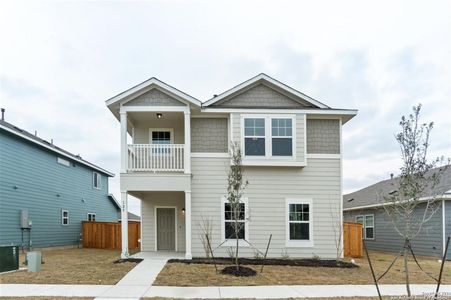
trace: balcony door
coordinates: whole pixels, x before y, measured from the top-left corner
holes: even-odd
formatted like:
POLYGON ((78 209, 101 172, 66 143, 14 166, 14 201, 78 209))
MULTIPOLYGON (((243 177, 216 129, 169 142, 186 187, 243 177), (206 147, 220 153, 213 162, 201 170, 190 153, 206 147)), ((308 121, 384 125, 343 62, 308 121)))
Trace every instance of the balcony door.
POLYGON ((151 128, 150 131, 150 143, 153 144, 162 145, 173 144, 174 137, 173 136, 173 129, 171 128, 151 128))

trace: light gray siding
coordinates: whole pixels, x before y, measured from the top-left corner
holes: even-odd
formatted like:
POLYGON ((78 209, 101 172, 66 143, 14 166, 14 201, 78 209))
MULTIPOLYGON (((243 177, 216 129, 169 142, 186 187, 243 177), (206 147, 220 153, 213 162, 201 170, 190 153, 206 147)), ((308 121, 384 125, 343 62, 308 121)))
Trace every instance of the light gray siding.
POLYGON ((307 153, 328 154, 340 154, 340 125, 338 120, 316 119, 307 119, 307 153))
MULTIPOLYGON (((373 240, 367 239, 366 244, 369 249, 382 251, 397 252, 403 247, 403 241, 399 234, 395 230, 391 221, 385 211, 381 208, 377 209, 370 209, 347 212, 344 213, 344 220, 346 221, 355 222, 356 215, 374 214, 375 220, 375 234, 373 240)), ((440 208, 433 217, 433 218, 424 225, 421 232, 412 242, 412 246, 416 254, 419 255, 435 256, 440 257, 442 254, 442 213, 440 208)), ((415 212, 418 216, 424 212, 424 205, 420 205, 415 212)))
POLYGON ((183 113, 178 117, 172 117, 170 118, 165 116, 161 119, 157 120, 150 119, 146 120, 139 120, 134 123, 134 139, 133 143, 138 144, 150 144, 150 128, 166 129, 171 128, 174 134, 173 141, 174 144, 184 144, 184 126, 183 113))
POLYGON ((191 118, 191 152, 211 152, 228 153, 228 119, 224 118, 191 118))
POLYGON ((185 104, 172 97, 161 91, 155 88, 151 90, 124 104, 126 106, 184 106, 185 104))
MULTIPOLYGON (((244 194, 248 199, 249 221, 249 241, 262 252, 265 248, 270 234, 274 234, 268 256, 279 257, 285 251, 292 257, 311 257, 316 254, 323 258, 334 258, 336 253, 333 217, 339 219, 339 208, 341 199, 340 188, 340 159, 308 159, 308 166, 304 168, 266 167, 245 167, 244 177, 249 181, 249 185, 244 194), (298 248, 286 247, 286 198, 305 199, 310 198, 313 202, 313 233, 314 247, 298 248)), ((212 237, 212 244, 215 249, 221 242, 221 199, 226 193, 227 172, 230 166, 230 160, 226 158, 192 158, 192 248, 193 256, 201 256, 205 255, 200 239, 202 218, 210 220, 213 228, 212 237)), ((253 247, 241 247, 242 256, 254 256, 253 247)), ((222 246, 216 250, 216 256, 227 256, 228 247, 222 246)))
POLYGON ((232 98, 220 102, 213 105, 213 107, 234 108, 301 108, 307 107, 306 106, 286 96, 263 84, 259 84, 232 98))
POLYGON ((144 192, 142 198, 141 216, 142 224, 142 238, 141 251, 155 251, 155 206, 176 206, 177 224, 177 251, 185 251, 185 217, 182 210, 185 207, 184 202, 184 193, 180 192, 144 192))

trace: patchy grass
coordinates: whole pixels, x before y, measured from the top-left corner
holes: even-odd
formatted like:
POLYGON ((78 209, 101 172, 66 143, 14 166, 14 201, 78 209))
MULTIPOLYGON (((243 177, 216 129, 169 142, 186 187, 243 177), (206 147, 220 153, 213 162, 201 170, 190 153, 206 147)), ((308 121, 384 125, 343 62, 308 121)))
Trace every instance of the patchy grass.
MULTIPOLYGON (((325 297, 327 298, 290 298, 290 300, 377 300, 380 298, 376 297, 337 297, 331 298, 325 297)), ((183 298, 171 298, 155 297, 151 297, 149 298, 141 298, 141 300, 183 300, 183 298)), ((242 298, 244 299, 239 299, 242 300, 255 300, 255 298, 242 298)), ((390 299, 393 297, 383 297, 383 299, 390 299)), ((237 300, 235 299, 231 299, 223 298, 223 300, 237 300)), ((198 299, 194 298, 190 300, 201 300, 203 299, 198 299)), ((284 299, 272 299, 275 300, 286 300, 284 299)))
MULTIPOLYGON (((92 249, 61 249, 57 250, 42 250, 44 263, 41 272, 34 273, 30 273, 26 271, 21 271, 10 273, 0 275, 0 283, 29 284, 103 284, 107 285, 111 284, 115 284, 137 264, 129 262, 116 264, 112 263, 120 257, 120 252, 116 250, 92 249)), ((23 263, 26 255, 20 254, 20 267, 24 267, 23 263)))
POLYGON ((0 297, 1 300, 45 300, 92 300, 95 298, 77 297, 64 297, 46 296, 38 296, 34 297, 18 297, 20 298, 14 297, 0 297))
MULTIPOLYGON (((296 285, 319 284, 373 284, 370 270, 366 258, 354 259, 360 268, 335 268, 315 267, 281 266, 268 265, 264 267, 264 272, 260 273, 260 266, 246 266, 258 271, 257 275, 253 277, 236 277, 228 275, 217 274, 213 264, 187 264, 178 262, 174 263, 168 263, 158 276, 153 285, 168 286, 232 286, 261 285, 296 285)), ((392 268, 388 274, 379 282, 382 284, 401 284, 405 281, 402 256, 392 268)), ((394 258, 394 254, 372 251, 370 255, 376 274, 382 274, 394 258)), ((411 283, 435 283, 432 279, 422 272, 411 259, 409 266, 411 283)), ((436 277, 439 272, 440 264, 436 258, 426 257, 417 257, 423 269, 436 277)), ((451 284, 451 261, 446 261, 442 280, 443 284, 451 284)), ((218 265, 218 270, 222 269, 225 265, 218 265)))

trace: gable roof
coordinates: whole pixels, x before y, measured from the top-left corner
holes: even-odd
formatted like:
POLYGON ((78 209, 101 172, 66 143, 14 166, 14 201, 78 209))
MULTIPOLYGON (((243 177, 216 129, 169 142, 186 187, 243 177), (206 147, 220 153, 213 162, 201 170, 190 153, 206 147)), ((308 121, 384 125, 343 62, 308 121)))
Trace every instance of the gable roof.
POLYGON ((117 118, 119 118, 119 103, 132 99, 154 88, 159 88, 169 94, 176 99, 185 101, 194 105, 201 108, 202 103, 201 101, 156 78, 153 77, 125 91, 105 101, 108 107, 117 118))
MULTIPOLYGON (((128 221, 142 222, 141 221, 141 217, 137 215, 130 212, 128 212, 128 221)), ((122 219, 120 218, 117 220, 121 221, 122 219)))
MULTIPOLYGON (((387 195, 396 191, 396 190, 399 185, 399 176, 392 179, 384 180, 349 194, 343 195, 343 210, 351 210, 368 208, 373 207, 378 207, 383 205, 380 201, 380 196, 387 195)), ((443 195, 451 197, 451 165, 444 167, 439 167, 431 170, 429 174, 436 172, 442 168, 444 169, 443 173, 438 184, 434 188, 430 187, 427 188, 420 197, 424 198, 443 195)))
POLYGON ((226 91, 221 94, 216 96, 202 104, 203 107, 210 107, 222 101, 226 101, 231 98, 251 88, 260 84, 264 84, 300 103, 305 105, 309 105, 315 108, 330 109, 330 107, 317 100, 314 99, 298 91, 275 79, 263 73, 262 73, 226 91))
POLYGON ((117 209, 119 212, 121 209, 121 207, 119 203, 116 199, 113 194, 109 194, 108 197, 111 201, 113 204, 117 209))
POLYGON ((16 136, 36 144, 43 147, 64 157, 68 158, 77 162, 106 175, 110 177, 114 177, 114 174, 83 159, 79 155, 75 155, 51 143, 14 125, 5 121, 0 120, 0 128, 16 136))

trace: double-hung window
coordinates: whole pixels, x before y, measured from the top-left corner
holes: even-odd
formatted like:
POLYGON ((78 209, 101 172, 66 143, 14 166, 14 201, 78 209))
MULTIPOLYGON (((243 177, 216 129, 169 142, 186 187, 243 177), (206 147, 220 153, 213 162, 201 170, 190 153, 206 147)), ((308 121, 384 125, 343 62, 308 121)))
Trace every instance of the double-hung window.
POLYGON ((286 199, 287 219, 287 234, 287 246, 300 247, 309 247, 313 246, 313 239, 312 232, 313 234, 312 221, 312 203, 311 199, 286 199))
POLYGON ((223 245, 226 246, 236 245, 236 239, 238 238, 241 245, 249 245, 244 241, 248 239, 248 230, 247 215, 248 205, 247 199, 242 199, 242 201, 237 205, 235 209, 233 207, 224 197, 222 200, 222 237, 223 241, 225 241, 223 245), (235 228, 235 215, 237 220, 237 227, 235 228), (237 234, 234 230, 237 229, 237 234))
POLYGON ((164 145, 169 145, 173 143, 173 130, 171 129, 150 129, 150 138, 151 144, 155 145, 152 150, 152 154, 165 155, 170 154, 170 147, 164 145))
POLYGON ((265 156, 266 151, 265 150, 266 146, 265 139, 265 118, 245 118, 244 121, 245 150, 245 156, 265 156))
POLYGON ((356 216, 356 223, 362 224, 362 237, 365 239, 374 239, 374 216, 375 215, 371 214, 370 215, 366 215, 356 216))
POLYGON ((272 156, 293 156, 292 148, 293 150, 292 118, 271 118, 272 130, 272 156))
POLYGON ((248 115, 243 117, 244 153, 244 157, 263 158, 290 158, 294 157, 295 136, 294 132, 295 116, 279 116, 281 115, 259 116, 248 115))
POLYGON ((62 210, 61 215, 61 224, 64 226, 68 226, 69 224, 69 211, 67 210, 62 210))

